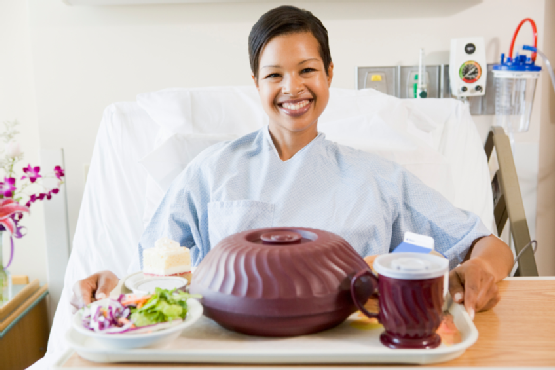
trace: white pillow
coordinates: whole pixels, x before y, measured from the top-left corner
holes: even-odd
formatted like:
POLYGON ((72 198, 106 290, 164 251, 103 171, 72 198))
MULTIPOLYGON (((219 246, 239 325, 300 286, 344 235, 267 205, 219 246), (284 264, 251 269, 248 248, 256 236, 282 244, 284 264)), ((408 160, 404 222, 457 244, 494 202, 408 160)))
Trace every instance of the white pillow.
MULTIPOLYGON (((457 206, 477 213, 489 227, 493 218, 493 209, 486 204, 491 197, 489 181, 482 179, 482 173, 487 167, 480 140, 470 116, 464 113, 464 108, 460 103, 450 99, 409 100, 400 99, 371 90, 353 90, 331 88, 329 105, 320 118, 318 125, 320 131, 330 140, 362 150, 378 154, 402 165, 457 206), (470 157, 463 152, 470 149, 475 151, 470 157), (455 146, 460 152, 452 151, 455 146)), ((195 89, 172 89, 138 95, 138 103, 163 129, 159 135, 157 148, 142 161, 150 175, 147 181, 147 203, 143 220, 147 223, 174 176, 185 167, 195 153, 215 142, 241 136, 258 129, 267 123, 268 118, 263 110, 255 87, 218 87, 195 89), (186 148, 193 138, 192 134, 198 141, 195 150, 186 148), (161 161, 166 163, 164 172, 159 167, 161 161), (204 133, 212 136, 203 138, 204 133)))
POLYGON ((186 134, 224 134, 229 133, 241 136, 256 130, 268 122, 268 118, 262 108, 257 91, 254 86, 240 87, 214 87, 187 89, 175 88, 137 95, 137 104, 144 109, 153 120, 168 132, 186 134))

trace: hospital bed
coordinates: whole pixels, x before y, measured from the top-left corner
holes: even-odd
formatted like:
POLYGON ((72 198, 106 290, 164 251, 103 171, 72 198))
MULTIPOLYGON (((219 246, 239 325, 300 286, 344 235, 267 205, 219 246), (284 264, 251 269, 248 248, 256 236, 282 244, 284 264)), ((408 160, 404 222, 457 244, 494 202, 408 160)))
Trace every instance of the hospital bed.
MULTIPOLYGON (((267 117, 262 109, 255 87, 222 87, 220 88, 170 89, 138 95, 136 102, 116 103, 106 108, 97 136, 61 297, 52 328, 46 361, 52 361, 65 348, 64 335, 69 326, 71 288, 75 282, 101 270, 112 270, 120 279, 132 272, 129 268, 136 257, 138 241, 145 226, 172 180, 203 148, 223 140, 231 140, 258 129, 267 123, 267 117)), ((371 90, 331 89, 329 104, 319 121, 318 127, 330 140, 383 156, 402 165, 457 206, 475 213, 495 232, 491 179, 482 142, 466 105, 451 99, 403 100, 371 90)))

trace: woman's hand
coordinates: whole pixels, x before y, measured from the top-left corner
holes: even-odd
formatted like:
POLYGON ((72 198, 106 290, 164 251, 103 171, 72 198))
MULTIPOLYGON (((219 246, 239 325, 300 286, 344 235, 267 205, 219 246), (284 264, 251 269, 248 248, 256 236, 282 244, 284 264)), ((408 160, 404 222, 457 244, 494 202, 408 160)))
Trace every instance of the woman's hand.
POLYGON ((109 271, 102 271, 92 275, 85 279, 76 282, 73 287, 73 295, 70 301, 72 308, 73 313, 80 308, 96 300, 108 297, 110 293, 117 285, 119 281, 116 275, 109 271))
POLYGON ((500 298, 496 282, 496 278, 494 274, 487 269, 487 264, 482 261, 478 258, 468 260, 451 271, 449 275, 449 290, 454 302, 464 304, 467 312, 473 321, 475 312, 491 309, 499 302, 500 298))
POLYGON ((474 242, 467 255, 467 259, 460 265, 451 271, 449 275, 449 290, 454 302, 460 303, 464 303, 466 311, 473 320, 475 312, 484 311, 492 308, 500 301, 500 296, 496 283, 506 277, 511 271, 513 264, 513 254, 509 247, 497 237, 490 235, 474 242))

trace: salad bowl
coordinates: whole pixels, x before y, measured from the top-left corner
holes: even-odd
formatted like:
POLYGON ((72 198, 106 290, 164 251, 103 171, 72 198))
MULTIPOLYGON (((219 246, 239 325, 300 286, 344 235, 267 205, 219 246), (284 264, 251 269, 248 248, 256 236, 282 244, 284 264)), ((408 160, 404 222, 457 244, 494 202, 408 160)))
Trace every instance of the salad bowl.
POLYGON ((88 337, 104 347, 119 349, 130 349, 146 347, 162 343, 176 338, 180 335, 182 331, 188 328, 201 318, 203 314, 203 308, 200 302, 194 298, 189 298, 187 301, 187 314, 184 320, 169 322, 161 329, 149 332, 148 327, 142 328, 134 332, 132 331, 120 333, 108 333, 96 332, 83 326, 83 310, 80 310, 73 315, 72 320, 72 327, 78 332, 88 337))

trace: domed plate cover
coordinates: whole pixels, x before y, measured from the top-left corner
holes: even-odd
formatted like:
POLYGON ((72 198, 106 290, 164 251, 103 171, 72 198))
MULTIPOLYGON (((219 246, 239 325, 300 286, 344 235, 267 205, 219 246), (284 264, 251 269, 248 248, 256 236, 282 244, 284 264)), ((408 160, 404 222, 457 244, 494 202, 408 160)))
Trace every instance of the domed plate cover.
MULTIPOLYGON (((210 251, 198 266, 193 276, 189 292, 203 295, 204 313, 225 327, 248 334, 271 336, 286 336, 312 333, 338 325, 356 310, 350 294, 350 280, 360 270, 369 269, 367 264, 344 239, 327 231, 305 228, 267 228, 247 231, 232 235, 224 239, 210 251)), ((372 294, 371 284, 362 284, 357 290, 363 302, 372 294)))

